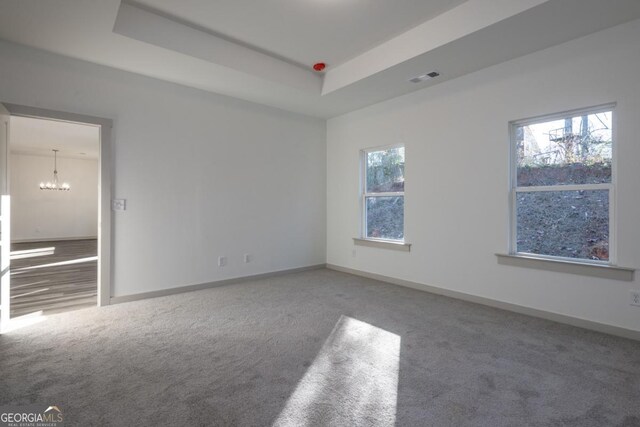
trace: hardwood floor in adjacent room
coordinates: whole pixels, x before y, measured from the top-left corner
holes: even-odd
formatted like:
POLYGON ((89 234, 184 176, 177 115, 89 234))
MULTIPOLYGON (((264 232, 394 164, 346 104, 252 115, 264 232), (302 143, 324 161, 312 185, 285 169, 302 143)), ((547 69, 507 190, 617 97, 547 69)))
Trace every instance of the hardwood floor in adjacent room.
POLYGON ((11 260, 11 316, 16 317, 40 311, 44 314, 49 314, 93 306, 97 305, 97 239, 17 243, 12 244, 11 260))

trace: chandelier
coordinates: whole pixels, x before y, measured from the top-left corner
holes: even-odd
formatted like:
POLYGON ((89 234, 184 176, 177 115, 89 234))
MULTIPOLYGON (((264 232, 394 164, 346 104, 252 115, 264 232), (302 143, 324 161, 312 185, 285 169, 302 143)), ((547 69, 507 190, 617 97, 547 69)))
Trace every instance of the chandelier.
POLYGON ((53 148, 54 156, 54 164, 53 181, 41 182, 39 186, 40 190, 48 190, 69 191, 70 189, 70 185, 64 181, 60 186, 58 182, 57 159, 57 153, 59 150, 53 148))

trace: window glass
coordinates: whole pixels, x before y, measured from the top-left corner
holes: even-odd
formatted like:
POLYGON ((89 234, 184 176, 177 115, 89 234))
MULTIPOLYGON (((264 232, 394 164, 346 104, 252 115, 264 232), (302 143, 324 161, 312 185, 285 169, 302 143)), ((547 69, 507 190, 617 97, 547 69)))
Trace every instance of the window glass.
POLYGON ((366 193, 392 192, 400 192, 404 191, 404 172, 405 152, 404 147, 398 147, 385 150, 367 152, 366 157, 366 193))
POLYGON ((579 115, 559 120, 555 120, 515 127, 517 157, 517 186, 540 186, 553 185, 610 183, 612 174, 612 111, 579 115))
POLYGON ((366 238, 403 241, 404 237, 404 176, 405 150, 402 145, 385 149, 364 150, 362 158, 363 183, 362 200, 363 214, 362 235, 366 238))
POLYGON ((527 192, 517 193, 517 252, 605 261, 609 259, 609 190, 587 190, 585 191, 559 191, 527 192))
POLYGON ((595 261, 610 261, 613 204, 609 202, 613 192, 613 111, 609 109, 573 113, 547 120, 523 121, 512 126, 512 139, 514 147, 513 167, 515 171, 512 189, 512 208, 515 234, 512 238, 512 252, 595 261))
POLYGON ((402 240, 404 237, 404 231, 403 227, 404 219, 404 196, 396 197, 366 197, 366 236, 369 238, 375 238, 395 240, 402 240))

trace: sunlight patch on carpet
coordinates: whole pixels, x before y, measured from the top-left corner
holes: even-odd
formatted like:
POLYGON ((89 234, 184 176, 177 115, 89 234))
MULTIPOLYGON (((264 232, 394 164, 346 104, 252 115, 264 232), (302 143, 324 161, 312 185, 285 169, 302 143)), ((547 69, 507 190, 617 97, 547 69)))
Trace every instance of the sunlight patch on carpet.
POLYGON ((45 321, 47 318, 41 310, 29 314, 14 318, 10 319, 6 324, 0 325, 0 333, 5 334, 10 333, 29 326, 45 321))
POLYGON ((284 408, 274 423, 274 426, 350 425, 395 426, 401 336, 397 335, 364 322, 342 315, 310 367, 288 400, 284 408))

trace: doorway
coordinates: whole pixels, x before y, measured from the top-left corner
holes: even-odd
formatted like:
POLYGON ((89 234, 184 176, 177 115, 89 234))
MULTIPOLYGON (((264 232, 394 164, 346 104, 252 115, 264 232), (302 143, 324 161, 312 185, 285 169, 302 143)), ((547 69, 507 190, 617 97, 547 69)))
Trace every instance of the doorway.
POLYGON ((110 120, 75 114, 8 104, 0 104, 4 128, 2 166, 2 202, 0 207, 1 233, 2 291, 0 295, 2 331, 11 329, 25 320, 82 308, 109 304, 111 292, 110 280, 111 266, 111 177, 110 120))
POLYGON ((11 201, 11 318, 38 313, 48 315, 97 305, 97 234, 98 212, 98 172, 100 133, 99 126, 28 117, 14 116, 10 118, 9 157, 9 177, 11 201))

